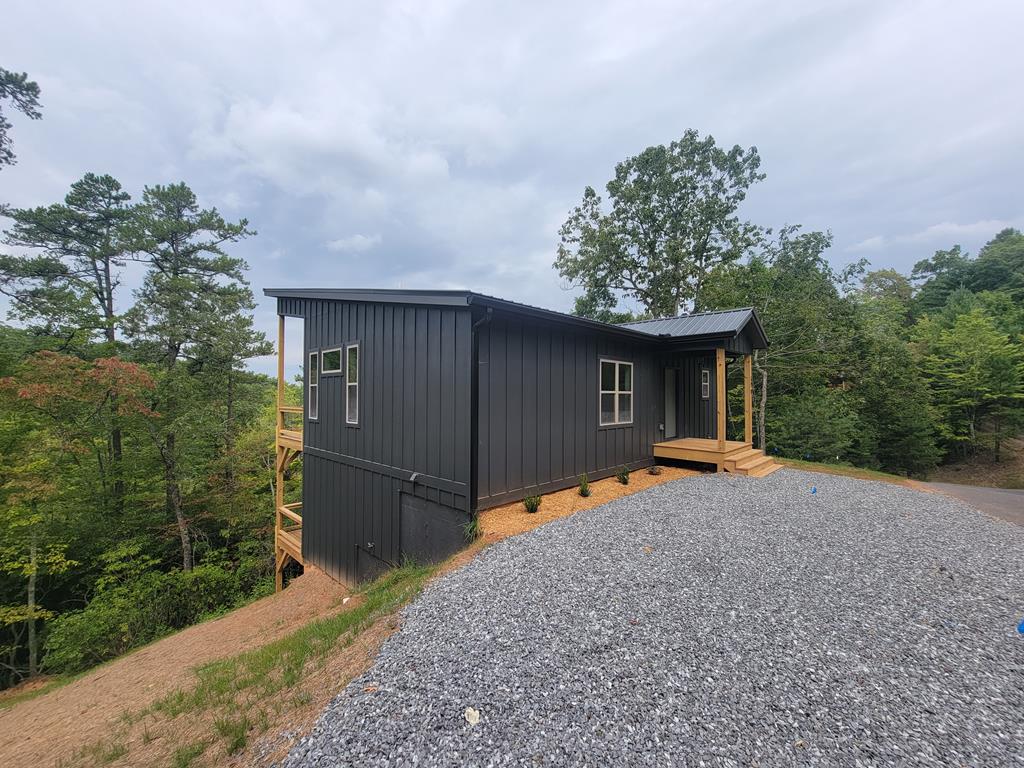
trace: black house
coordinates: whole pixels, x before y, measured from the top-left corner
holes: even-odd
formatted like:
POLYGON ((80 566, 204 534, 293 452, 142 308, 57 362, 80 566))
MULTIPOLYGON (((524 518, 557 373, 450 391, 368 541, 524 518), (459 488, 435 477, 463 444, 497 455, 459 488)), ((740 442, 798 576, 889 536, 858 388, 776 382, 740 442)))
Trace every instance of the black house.
POLYGON ((409 557, 421 560, 439 559, 464 545, 464 527, 480 509, 575 485, 584 472, 591 480, 654 463, 657 457, 703 462, 724 471, 764 475, 777 467, 751 444, 751 353, 768 343, 756 313, 749 308, 611 325, 465 291, 324 289, 272 289, 264 292, 277 299, 279 322, 279 375, 276 543, 279 576, 288 559, 314 564, 342 582, 355 583, 409 557), (284 324, 287 317, 302 319, 304 330, 305 408, 283 406, 284 324), (745 439, 726 441, 725 374, 730 361, 744 364, 745 439), (283 491, 288 463, 303 454, 302 504, 286 504, 283 491))

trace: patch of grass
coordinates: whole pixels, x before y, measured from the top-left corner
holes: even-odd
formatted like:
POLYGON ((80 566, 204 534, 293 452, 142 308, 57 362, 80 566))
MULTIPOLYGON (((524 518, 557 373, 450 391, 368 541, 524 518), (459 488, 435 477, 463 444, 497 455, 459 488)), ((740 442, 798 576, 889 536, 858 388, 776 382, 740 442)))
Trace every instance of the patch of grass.
POLYGON ((855 467, 851 465, 829 464, 779 457, 772 457, 781 464, 799 469, 862 479, 876 480, 906 485, 906 478, 888 473, 874 470, 855 467))
POLYGON ((479 518, 474 515, 468 522, 463 525, 464 538, 470 543, 474 542, 480 535, 480 531, 479 518))
POLYGON ((19 693, 8 695, 0 699, 0 711, 14 706, 22 702, 30 700, 63 686, 72 681, 76 677, 59 677, 51 680, 37 688, 19 693))
POLYGON ((579 495, 582 497, 589 497, 591 494, 590 484, 586 473, 584 473, 579 476, 579 495))
POLYGON ((214 728, 224 741, 227 754, 233 754, 244 748, 247 743, 247 737, 251 724, 248 717, 244 714, 239 717, 225 717, 217 718, 214 722, 214 728))
POLYGON ((541 505, 542 497, 538 495, 530 496, 523 499, 523 503, 525 508, 528 513, 536 513, 541 505))
POLYGON ((618 482, 624 485, 628 485, 630 480, 630 472, 626 466, 622 466, 616 473, 616 478, 618 482))
POLYGON ((110 738, 100 740, 82 749, 80 755, 87 758, 95 765, 107 765, 122 757, 128 753, 128 748, 123 740, 110 738))
POLYGON ((207 746, 207 742, 197 742, 197 743, 177 748, 173 755, 171 764, 173 768, 189 768, 193 761, 205 752, 207 746))

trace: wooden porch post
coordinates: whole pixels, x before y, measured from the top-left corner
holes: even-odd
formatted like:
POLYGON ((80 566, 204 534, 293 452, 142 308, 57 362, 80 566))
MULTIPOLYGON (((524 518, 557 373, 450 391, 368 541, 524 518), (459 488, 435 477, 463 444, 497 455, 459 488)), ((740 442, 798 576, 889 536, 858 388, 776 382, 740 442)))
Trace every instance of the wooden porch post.
POLYGON ((280 592, 283 588, 283 570, 285 555, 277 540, 278 531, 282 528, 283 523, 280 511, 284 503, 284 491, 283 486, 285 469, 280 441, 282 430, 284 426, 284 415, 281 409, 284 404, 285 387, 284 383, 285 367, 284 359, 285 335, 285 315, 279 315, 278 334, 277 399, 275 441, 275 590, 280 592))
POLYGON ((752 423, 752 355, 748 354, 744 356, 744 408, 745 442, 752 445, 753 440, 752 423))
POLYGON ((720 347, 716 349, 716 407, 718 451, 724 451, 726 443, 726 361, 724 348, 720 347))

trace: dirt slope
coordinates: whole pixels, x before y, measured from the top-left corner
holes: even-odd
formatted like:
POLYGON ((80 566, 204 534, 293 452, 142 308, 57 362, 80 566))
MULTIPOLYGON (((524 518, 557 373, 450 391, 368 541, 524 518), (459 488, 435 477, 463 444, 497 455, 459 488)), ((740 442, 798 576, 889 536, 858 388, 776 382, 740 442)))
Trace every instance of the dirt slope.
POLYGON ((348 594, 347 589, 311 567, 304 575, 293 581, 285 592, 261 599, 223 617, 193 626, 109 663, 67 685, 0 712, 0 765, 53 765, 108 734, 123 712, 145 708, 163 695, 190 682, 198 665, 271 642, 331 610, 348 594))

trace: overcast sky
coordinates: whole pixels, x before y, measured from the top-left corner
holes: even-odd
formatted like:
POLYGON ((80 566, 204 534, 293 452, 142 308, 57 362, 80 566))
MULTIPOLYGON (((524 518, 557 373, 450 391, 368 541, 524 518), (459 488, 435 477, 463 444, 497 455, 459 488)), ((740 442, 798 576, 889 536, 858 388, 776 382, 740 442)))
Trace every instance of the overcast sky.
MULTIPOLYGON (((838 266, 860 257, 905 271, 935 250, 959 243, 972 252, 1004 226, 1024 226, 1024 100, 1022 96, 1024 4, 1017 2, 696 3, 506 2, 301 3, 283 2, 46 3, 13 1, 4 4, 0 67, 29 73, 42 87, 43 121, 12 118, 17 166, 0 171, 0 199, 19 207, 56 202, 84 172, 112 173, 136 197, 145 184, 187 181, 206 206, 216 205, 227 217, 247 217, 260 234, 237 249, 251 264, 251 282, 261 301, 256 323, 269 333, 276 327, 273 303, 261 296, 264 286, 467 288, 565 311, 573 299, 552 268, 559 226, 588 183, 602 190, 617 161, 695 128, 724 145, 758 146, 767 180, 753 189, 741 213, 766 227, 794 223, 835 233, 831 258, 838 266)), ((252 365, 270 372, 270 359, 252 365)))

